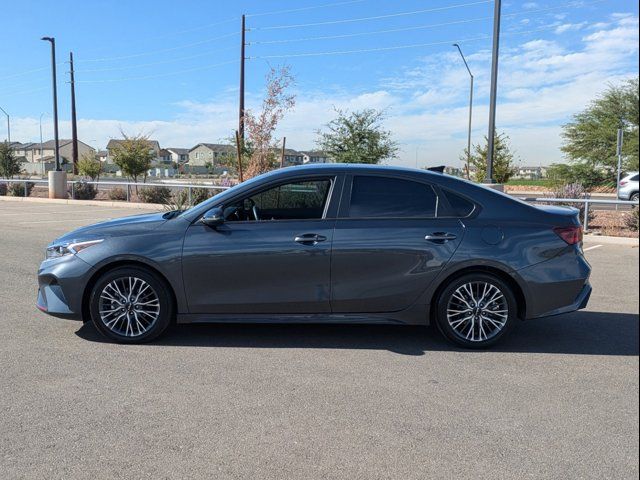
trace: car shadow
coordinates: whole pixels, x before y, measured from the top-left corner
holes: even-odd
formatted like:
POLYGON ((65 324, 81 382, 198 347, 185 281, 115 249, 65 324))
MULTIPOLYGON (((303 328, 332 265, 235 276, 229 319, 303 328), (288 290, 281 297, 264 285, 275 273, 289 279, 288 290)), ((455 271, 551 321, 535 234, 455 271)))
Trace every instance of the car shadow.
MULTIPOLYGON (((460 349, 448 343, 434 327, 383 325, 355 325, 317 324, 312 325, 254 324, 200 324, 176 326, 164 336, 148 345, 159 346, 225 347, 246 348, 308 348, 385 350, 405 355, 423 355, 431 351, 474 351, 460 349)), ((559 316, 521 322, 507 339, 489 350, 490 352, 541 353, 637 356, 639 352, 638 333, 638 314, 581 311, 559 316)), ((88 321, 75 333, 81 338, 96 342, 108 342, 88 321)))

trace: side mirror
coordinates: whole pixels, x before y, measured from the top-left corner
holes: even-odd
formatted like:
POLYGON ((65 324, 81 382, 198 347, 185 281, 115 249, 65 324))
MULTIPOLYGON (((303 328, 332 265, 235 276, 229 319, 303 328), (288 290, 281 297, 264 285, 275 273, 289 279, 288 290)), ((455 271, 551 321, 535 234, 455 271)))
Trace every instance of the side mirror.
POLYGON ((204 214, 201 220, 203 224, 204 224, 212 228, 216 228, 222 225, 225 221, 223 209, 219 208, 212 208, 204 214))

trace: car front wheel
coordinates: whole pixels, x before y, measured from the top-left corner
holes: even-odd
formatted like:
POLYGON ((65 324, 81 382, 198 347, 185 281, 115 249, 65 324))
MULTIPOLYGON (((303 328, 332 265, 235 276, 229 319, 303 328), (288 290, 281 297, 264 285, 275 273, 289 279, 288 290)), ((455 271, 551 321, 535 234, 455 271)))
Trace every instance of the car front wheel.
POLYGON ((517 304, 510 287, 500 279, 492 275, 481 273, 472 273, 460 277, 452 281, 441 293, 437 302, 436 322, 441 332, 450 340, 457 344, 466 348, 486 348, 496 343, 506 336, 514 325, 517 318, 517 304))
POLYGON ((173 316, 173 307, 170 292, 164 281, 153 273, 145 269, 137 267, 121 267, 107 272, 100 277, 92 289, 90 299, 90 307, 91 319, 98 330, 107 337, 120 343, 140 343, 152 340, 164 332, 169 325, 173 316))

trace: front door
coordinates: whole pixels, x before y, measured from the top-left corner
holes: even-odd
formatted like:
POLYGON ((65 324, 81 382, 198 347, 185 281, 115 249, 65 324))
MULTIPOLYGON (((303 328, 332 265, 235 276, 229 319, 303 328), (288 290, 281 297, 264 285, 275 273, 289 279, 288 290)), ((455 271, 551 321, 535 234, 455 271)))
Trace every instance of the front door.
POLYGON ((332 309, 334 313, 368 313, 401 311, 411 306, 427 288, 451 257, 460 243, 464 232, 462 225, 457 219, 437 218, 438 198, 433 188, 428 184, 402 178, 394 178, 375 175, 353 176, 349 192, 349 185, 345 189, 346 201, 341 210, 334 232, 332 262, 332 309))
POLYGON ((191 314, 284 314, 325 313, 330 311, 330 259, 335 219, 326 218, 334 180, 330 178, 315 178, 310 180, 292 181, 253 193, 224 206, 225 223, 214 230, 197 221, 187 230, 183 250, 183 270, 185 290, 191 314))

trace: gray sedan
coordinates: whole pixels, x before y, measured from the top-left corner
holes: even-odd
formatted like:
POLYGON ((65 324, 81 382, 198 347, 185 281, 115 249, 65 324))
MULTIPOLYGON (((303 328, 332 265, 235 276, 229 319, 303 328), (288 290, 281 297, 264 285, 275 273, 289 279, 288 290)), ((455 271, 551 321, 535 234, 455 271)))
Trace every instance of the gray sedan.
POLYGON ((546 206, 533 206, 489 189, 439 173, 390 167, 346 165, 315 165, 283 169, 249 180, 188 210, 135 216, 81 228, 52 242, 39 271, 38 308, 53 315, 92 321, 97 329, 112 340, 127 343, 150 341, 163 333, 172 322, 332 322, 436 325, 447 339, 470 349, 490 346, 505 337, 517 322, 584 309, 590 296, 590 268, 581 251, 582 229, 575 209, 546 206))

